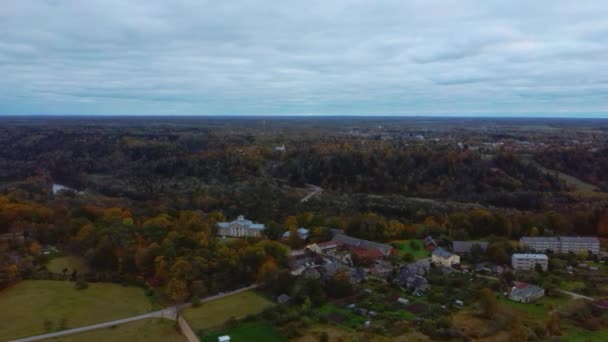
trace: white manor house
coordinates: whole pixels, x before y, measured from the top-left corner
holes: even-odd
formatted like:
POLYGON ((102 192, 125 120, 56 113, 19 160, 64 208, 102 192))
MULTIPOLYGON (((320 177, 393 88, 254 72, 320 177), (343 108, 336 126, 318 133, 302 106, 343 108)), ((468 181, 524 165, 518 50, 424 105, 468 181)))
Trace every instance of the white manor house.
POLYGON ((218 235, 224 236, 235 237, 260 237, 262 232, 265 228, 265 224, 255 223, 247 219, 241 214, 236 220, 229 222, 220 222, 217 224, 218 230, 218 235))

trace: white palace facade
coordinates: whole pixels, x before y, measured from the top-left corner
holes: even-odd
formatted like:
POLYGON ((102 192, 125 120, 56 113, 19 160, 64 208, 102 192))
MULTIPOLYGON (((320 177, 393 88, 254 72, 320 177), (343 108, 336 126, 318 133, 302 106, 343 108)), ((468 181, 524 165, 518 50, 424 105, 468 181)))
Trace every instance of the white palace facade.
POLYGON ((217 224, 218 230, 218 235, 226 237, 261 237, 262 232, 265 228, 265 224, 255 223, 249 220, 245 219, 243 215, 240 215, 236 220, 229 222, 220 222, 217 224))

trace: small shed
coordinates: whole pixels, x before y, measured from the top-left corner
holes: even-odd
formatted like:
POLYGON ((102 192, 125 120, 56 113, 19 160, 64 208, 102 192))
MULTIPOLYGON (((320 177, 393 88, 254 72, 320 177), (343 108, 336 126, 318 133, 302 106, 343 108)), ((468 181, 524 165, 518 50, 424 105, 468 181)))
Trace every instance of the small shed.
POLYGON ((402 303, 400 304, 405 304, 405 305, 409 304, 409 300, 401 297, 400 296, 397 300, 397 302, 402 303))
POLYGON ((281 294, 281 295, 277 297, 277 301, 279 304, 283 304, 287 303, 291 300, 290 296, 289 296, 285 294, 281 294))

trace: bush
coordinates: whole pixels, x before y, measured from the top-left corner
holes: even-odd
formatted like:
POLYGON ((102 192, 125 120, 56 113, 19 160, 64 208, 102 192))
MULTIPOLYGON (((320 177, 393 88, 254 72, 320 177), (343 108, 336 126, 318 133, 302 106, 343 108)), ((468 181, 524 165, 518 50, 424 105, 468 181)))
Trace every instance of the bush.
POLYGON ((194 295, 193 297, 192 295, 191 302, 193 307, 197 307, 200 306, 201 302, 201 300, 198 296, 194 295))
POLYGON ((77 279, 74 285, 75 289, 79 290, 83 290, 88 288, 88 283, 82 278, 78 278, 80 279, 77 279))
POLYGON ((45 319, 43 323, 44 331, 46 331, 47 332, 52 330, 53 324, 51 320, 45 319))

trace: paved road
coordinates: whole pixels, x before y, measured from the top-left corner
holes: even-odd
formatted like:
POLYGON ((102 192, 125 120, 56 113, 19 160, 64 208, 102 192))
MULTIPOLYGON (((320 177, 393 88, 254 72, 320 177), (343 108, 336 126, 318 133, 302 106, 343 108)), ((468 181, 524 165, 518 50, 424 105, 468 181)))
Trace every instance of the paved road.
POLYGON ((564 294, 570 295, 571 296, 575 299, 584 299, 594 301, 595 299, 590 297, 575 293, 560 289, 558 291, 564 294))
MULTIPOLYGON (((36 341, 64 336, 74 334, 85 332, 98 329, 107 328, 145 319, 154 318, 161 318, 173 320, 176 320, 178 310, 182 310, 192 305, 190 302, 176 306, 170 307, 160 310, 144 314, 121 319, 112 321, 95 324, 46 334, 33 336, 10 341, 8 342, 27 342, 36 341)), ((211 301, 225 297, 256 288, 258 285, 253 285, 241 289, 204 298, 200 301, 202 303, 211 301)), ((185 320, 181 319, 179 323, 184 330, 184 334, 189 342, 195 342, 199 340, 192 331, 185 320)))
POLYGON ((323 190, 322 188, 311 184, 307 184, 307 185, 311 191, 311 192, 299 201, 302 203, 307 202, 309 199, 320 194, 323 190))

